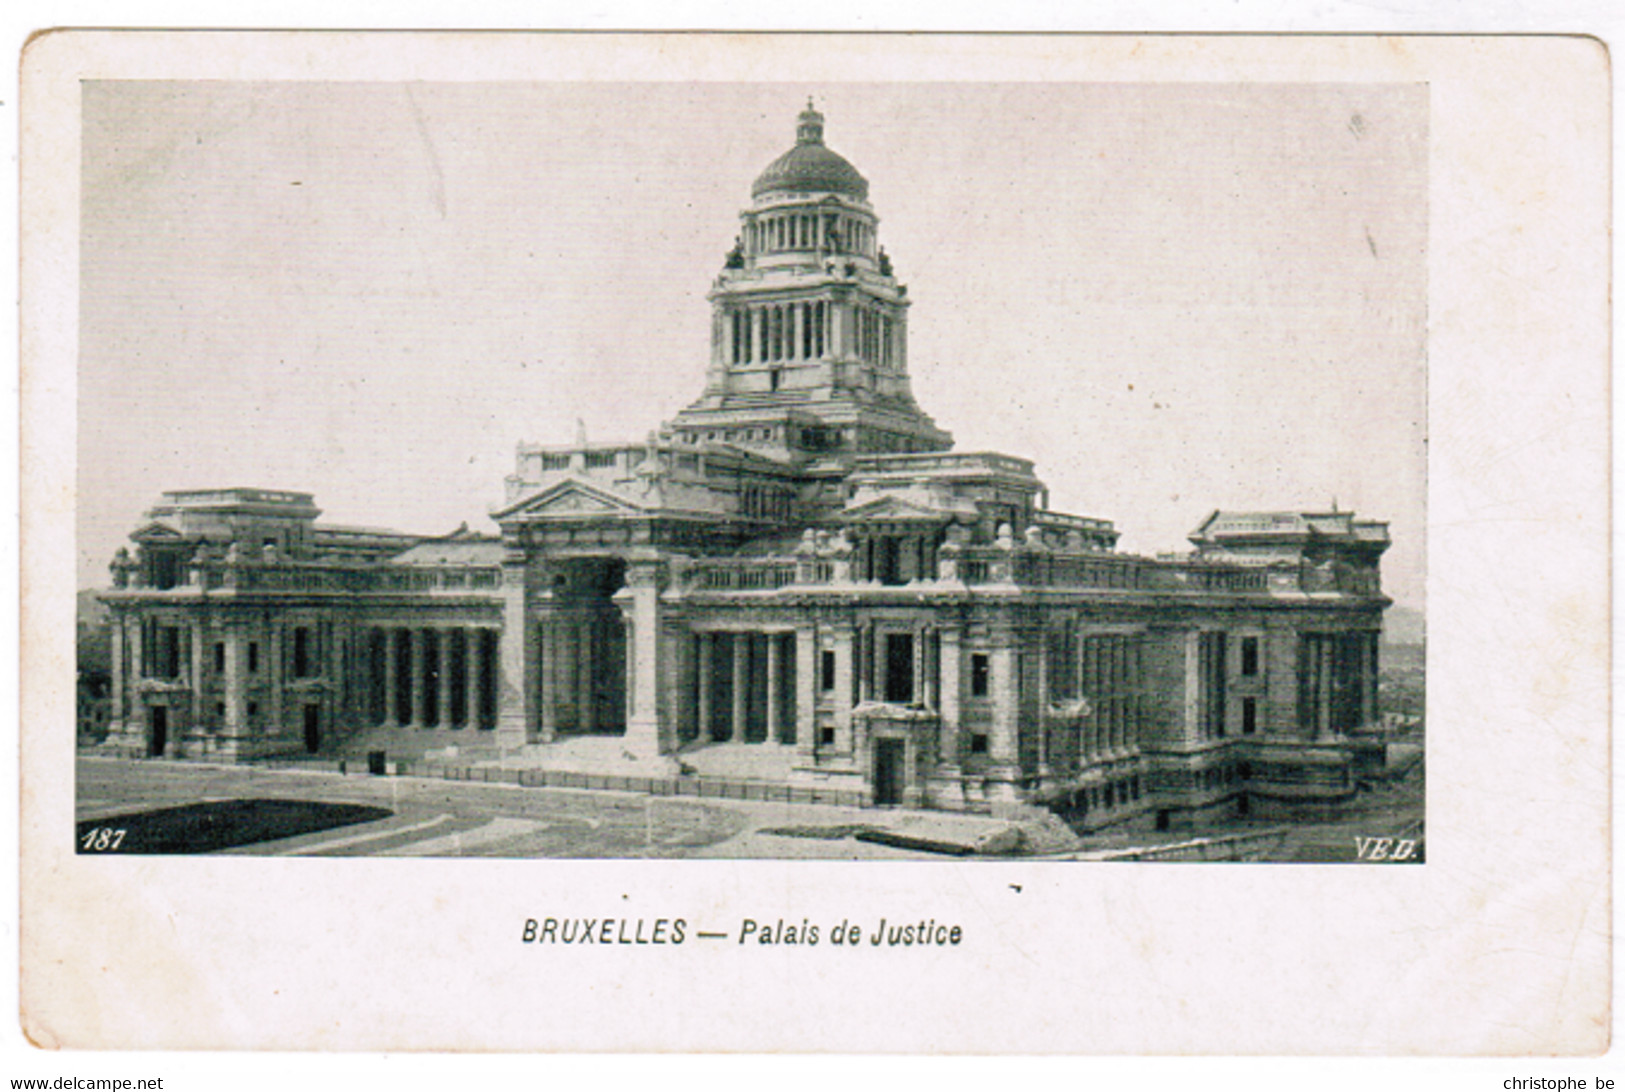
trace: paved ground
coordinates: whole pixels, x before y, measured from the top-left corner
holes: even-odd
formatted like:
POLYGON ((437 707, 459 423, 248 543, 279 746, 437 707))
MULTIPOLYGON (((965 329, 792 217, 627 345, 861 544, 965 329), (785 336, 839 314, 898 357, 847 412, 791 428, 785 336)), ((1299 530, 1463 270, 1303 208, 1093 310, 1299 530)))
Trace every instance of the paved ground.
MULTIPOLYGON (((684 858, 947 859, 937 853, 857 841, 851 829, 865 827, 970 844, 1009 825, 989 818, 942 813, 689 798, 394 777, 383 778, 325 773, 80 757, 78 764, 78 818, 82 832, 89 821, 203 801, 266 799, 369 805, 389 809, 389 817, 226 850, 234 854, 348 856, 464 856, 542 858, 684 858)), ((1331 823, 1232 820, 1202 833, 1237 833, 1289 826, 1286 843, 1270 855, 1275 861, 1354 861, 1356 837, 1413 836, 1423 816, 1423 780, 1419 770, 1400 783, 1380 786, 1331 823)), ((1176 841, 1191 835, 1123 832, 1087 839, 1085 850, 1176 841)))
POLYGON ((989 819, 892 810, 881 811, 727 800, 706 800, 395 777, 384 778, 159 762, 135 762, 83 757, 78 761, 78 821, 85 822, 204 800, 294 799, 374 805, 390 809, 390 818, 225 851, 250 855, 720 858, 944 859, 935 854, 837 838, 795 837, 766 833, 764 828, 833 828, 854 824, 908 830, 941 828, 948 821, 965 834, 994 831, 1005 825, 989 819))

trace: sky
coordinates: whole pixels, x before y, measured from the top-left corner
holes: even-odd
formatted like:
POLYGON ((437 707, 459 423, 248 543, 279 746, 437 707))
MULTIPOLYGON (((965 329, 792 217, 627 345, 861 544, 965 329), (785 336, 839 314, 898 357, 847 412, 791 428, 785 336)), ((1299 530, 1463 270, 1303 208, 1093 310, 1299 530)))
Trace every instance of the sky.
POLYGON ((795 117, 810 95, 826 116, 826 142, 868 177, 882 241, 910 295, 909 358, 916 399, 966 449, 1033 457, 1056 510, 1114 520, 1129 552, 1174 551, 1212 509, 1342 509, 1391 523, 1384 587, 1401 604, 1423 605, 1426 450, 1427 87, 1389 84, 367 84, 191 82, 87 82, 83 88, 77 536, 80 586, 105 585, 109 557, 165 489, 258 486, 314 492, 325 521, 443 534, 463 523, 488 532, 519 442, 570 443, 579 417, 593 440, 639 439, 699 395, 709 349, 709 288, 732 242, 755 175, 793 143, 795 117))

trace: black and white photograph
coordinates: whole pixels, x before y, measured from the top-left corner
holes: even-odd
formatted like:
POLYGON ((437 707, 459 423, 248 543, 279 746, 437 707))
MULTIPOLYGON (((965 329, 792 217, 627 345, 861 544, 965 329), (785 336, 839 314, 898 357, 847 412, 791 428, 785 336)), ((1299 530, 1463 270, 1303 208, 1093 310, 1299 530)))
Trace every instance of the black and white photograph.
POLYGON ((857 1050, 935 1053, 1577 1053, 1606 1041, 1607 828, 1606 609, 1606 550, 1575 514, 1605 503, 1605 250, 1592 252, 1608 177, 1596 55, 1583 42, 812 35, 75 33, 40 40, 23 72, 41 107, 24 155, 24 320, 25 709, 24 785, 24 1028, 53 1045, 302 1050, 857 1050), (1573 132, 1547 131, 1496 49, 1572 103, 1573 132), (1518 156, 1467 138, 1491 115, 1518 156))
POLYGON ((1039 855, 1049 859, 1422 862, 1427 98, 1424 85, 528 85, 95 82, 84 84, 80 392, 81 737, 77 835, 82 853, 258 852, 357 855, 896 857, 1039 855))

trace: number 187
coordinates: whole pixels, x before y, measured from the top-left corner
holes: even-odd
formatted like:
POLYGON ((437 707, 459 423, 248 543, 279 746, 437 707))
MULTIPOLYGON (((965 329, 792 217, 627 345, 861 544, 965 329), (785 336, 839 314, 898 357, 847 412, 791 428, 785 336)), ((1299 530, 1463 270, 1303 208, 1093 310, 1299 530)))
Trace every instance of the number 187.
POLYGON ((92 829, 81 837, 82 848, 86 851, 100 852, 105 851, 116 851, 119 847, 126 834, 126 830, 122 828, 115 829, 98 827, 92 829))

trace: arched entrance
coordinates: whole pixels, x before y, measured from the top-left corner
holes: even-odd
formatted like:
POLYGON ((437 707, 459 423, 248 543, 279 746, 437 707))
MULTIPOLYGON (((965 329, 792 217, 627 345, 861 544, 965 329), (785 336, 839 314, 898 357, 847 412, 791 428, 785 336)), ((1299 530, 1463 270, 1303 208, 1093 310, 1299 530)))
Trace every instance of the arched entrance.
POLYGON ((624 734, 626 727, 627 636, 621 610, 612 598, 626 584, 626 564, 618 558, 593 557, 556 561, 549 567, 550 603, 538 625, 539 660, 537 677, 543 724, 559 734, 624 734))

